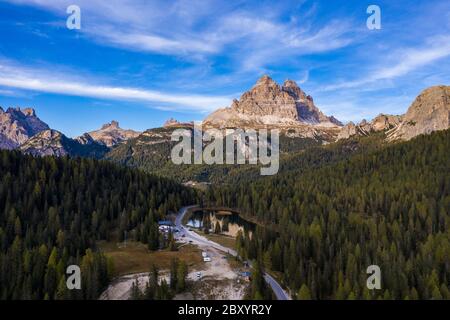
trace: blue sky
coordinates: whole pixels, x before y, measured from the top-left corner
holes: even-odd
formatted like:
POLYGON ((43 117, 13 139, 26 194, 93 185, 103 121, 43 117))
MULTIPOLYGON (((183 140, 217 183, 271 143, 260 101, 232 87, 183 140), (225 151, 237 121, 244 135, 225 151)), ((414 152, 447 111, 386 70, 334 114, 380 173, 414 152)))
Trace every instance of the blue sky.
POLYGON ((0 1, 0 106, 30 106, 36 109, 39 117, 53 127, 72 137, 93 129, 113 119, 119 120, 122 127, 143 130, 161 125, 167 118, 174 117, 182 121, 203 119, 212 110, 229 105, 231 100, 250 88, 261 75, 268 74, 278 82, 294 79, 304 91, 313 96, 316 104, 321 110, 345 122, 371 118, 380 113, 402 114, 420 91, 431 85, 450 84, 450 4, 449 0, 419 1, 373 1, 354 0, 326 1, 211 1, 204 0, 171 1, 17 0, 0 1), (381 9, 381 30, 370 30, 366 27, 367 7, 376 3, 381 9), (70 30, 66 28, 67 6, 77 4, 81 10, 81 30, 70 30))

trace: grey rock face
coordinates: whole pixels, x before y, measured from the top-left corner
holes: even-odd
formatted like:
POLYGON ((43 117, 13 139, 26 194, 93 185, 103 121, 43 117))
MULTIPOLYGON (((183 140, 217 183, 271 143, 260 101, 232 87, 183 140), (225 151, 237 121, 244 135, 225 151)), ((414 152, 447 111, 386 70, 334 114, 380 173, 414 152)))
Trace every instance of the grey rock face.
POLYGON ((372 132, 385 131, 387 136, 387 141, 402 140, 409 140, 420 134, 428 134, 434 131, 449 129, 450 125, 450 86, 434 86, 424 90, 415 100, 404 115, 390 115, 380 114, 370 122, 364 120, 357 125, 350 123, 343 127, 338 135, 338 140, 347 138, 354 135, 367 135, 372 132))
POLYGON ((59 131, 50 129, 41 132, 32 137, 19 147, 22 152, 30 154, 34 156, 75 156, 101 158, 109 149, 105 145, 97 143, 88 136, 84 135, 79 139, 72 139, 67 137, 59 131))
POLYGON ((34 109, 30 108, 21 109, 19 108, 9 108, 5 111, 0 107, 0 148, 5 149, 14 149, 38 133, 49 129, 49 126, 38 118, 35 113, 34 109))
POLYGON ((370 122, 363 120, 358 124, 356 125, 352 122, 350 122, 343 127, 342 128, 338 135, 338 139, 345 139, 357 134, 363 136, 368 135, 374 132, 385 131, 387 132, 394 129, 398 127, 402 120, 402 116, 381 114, 376 117, 370 122))
POLYGON ((414 137, 421 134, 428 134, 434 131, 449 129, 450 125, 450 86, 434 86, 425 90, 417 97, 403 117, 403 119, 400 125, 388 135, 388 140, 409 140, 414 137))
POLYGON ((342 125, 337 119, 324 115, 314 104, 312 97, 304 93, 293 80, 286 80, 281 87, 273 80, 269 76, 265 75, 259 79, 255 85, 241 96, 239 100, 234 100, 231 107, 218 110, 210 115, 205 119, 205 123, 214 126, 239 126, 239 124, 251 125, 251 123, 258 124, 275 125, 288 125, 293 126, 302 124, 315 125, 340 126, 342 125))
POLYGON ((111 123, 104 124, 99 130, 88 132, 88 134, 92 139, 109 147, 111 147, 117 144, 125 141, 131 138, 134 138, 140 135, 141 133, 136 131, 130 130, 126 130, 119 127, 119 122, 113 120, 111 123))

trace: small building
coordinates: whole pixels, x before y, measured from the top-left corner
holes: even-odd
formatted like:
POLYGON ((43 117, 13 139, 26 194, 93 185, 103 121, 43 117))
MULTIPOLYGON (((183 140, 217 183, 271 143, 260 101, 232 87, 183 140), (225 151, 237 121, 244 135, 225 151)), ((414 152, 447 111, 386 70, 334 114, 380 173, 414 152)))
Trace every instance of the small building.
POLYGON ((160 226, 164 226, 173 227, 174 225, 172 221, 168 220, 160 220, 162 221, 158 221, 158 225, 160 226))
POLYGON ((163 221, 158 221, 158 227, 160 232, 167 233, 172 232, 174 228, 174 223, 168 220, 161 220, 163 221))

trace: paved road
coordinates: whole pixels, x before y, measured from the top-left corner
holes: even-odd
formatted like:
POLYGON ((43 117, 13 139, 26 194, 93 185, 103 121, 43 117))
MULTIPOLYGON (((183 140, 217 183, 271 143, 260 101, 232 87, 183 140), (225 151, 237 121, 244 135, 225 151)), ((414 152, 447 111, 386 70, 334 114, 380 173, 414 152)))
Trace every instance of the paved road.
MULTIPOLYGON (((198 234, 193 231, 191 231, 186 227, 182 223, 183 218, 187 211, 187 210, 197 206, 189 206, 181 208, 176 218, 175 224, 179 231, 177 238, 183 238, 183 234, 187 242, 192 241, 193 244, 210 246, 234 256, 238 255, 236 251, 232 249, 225 247, 198 234)), ((267 283, 272 289, 275 295, 278 300, 291 300, 289 295, 280 285, 273 277, 266 273, 265 272, 264 278, 267 283)))

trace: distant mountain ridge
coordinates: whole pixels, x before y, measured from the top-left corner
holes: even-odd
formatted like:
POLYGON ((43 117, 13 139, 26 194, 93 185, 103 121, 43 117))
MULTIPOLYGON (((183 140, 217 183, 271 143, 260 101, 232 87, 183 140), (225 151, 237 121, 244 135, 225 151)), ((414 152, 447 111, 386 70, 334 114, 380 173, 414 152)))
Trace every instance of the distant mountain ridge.
POLYGON ((50 130, 45 130, 37 134, 29 139, 19 147, 22 152, 36 156, 75 156, 97 158, 102 158, 106 152, 110 149, 104 145, 94 141, 85 144, 81 143, 77 140, 69 138, 57 130, 48 129, 50 130))
POLYGON ((37 156, 78 156, 98 158, 102 158, 109 148, 130 138, 137 137, 140 133, 136 131, 120 129, 118 121, 116 121, 103 125, 101 129, 84 134, 74 139, 69 138, 60 132, 52 129, 44 122, 37 117, 34 109, 30 108, 9 108, 5 111, 0 106, 0 149, 18 149, 25 153, 27 153, 37 156))
POLYGON ((194 125, 192 121, 190 122, 181 122, 173 118, 169 118, 163 125, 163 128, 180 127, 191 127, 194 125))
POLYGON ((380 114, 369 122, 366 120, 362 120, 359 124, 355 124, 352 122, 350 122, 344 126, 341 130, 338 135, 338 140, 348 138, 354 135, 366 136, 374 132, 386 131, 397 127, 402 121, 403 116, 393 115, 380 114))
MULTIPOLYGON (((392 115, 380 114, 371 121, 362 120, 358 125, 351 122, 344 126, 332 116, 325 115, 314 105, 313 98, 303 92, 294 81, 288 80, 281 86, 267 76, 262 76, 252 89, 246 92, 228 108, 218 110, 207 116, 203 123, 203 129, 214 128, 280 128, 285 153, 301 149, 313 142, 319 144, 330 143, 357 135, 365 136, 378 132, 384 132, 387 141, 408 140, 418 135, 446 129, 450 127, 450 86, 436 86, 425 89, 415 100, 404 115, 392 115)), ((99 129, 84 134, 74 139, 69 138, 60 132, 53 130, 44 122, 38 118, 33 108, 9 108, 5 111, 0 106, 0 149, 18 149, 35 155, 78 156, 106 157, 117 162, 139 165, 146 159, 150 163, 161 165, 170 160, 171 134, 173 129, 182 127, 192 129, 193 122, 179 122, 171 118, 160 128, 148 129, 144 133, 120 128, 119 122, 115 121, 105 124, 99 129), (117 152, 109 152, 111 148, 118 148, 117 152)))
POLYGON ((18 107, 16 108, 9 108, 5 111, 0 106, 0 149, 14 149, 39 132, 49 129, 49 126, 37 117, 33 108, 26 108, 22 109, 18 107))
POLYGON ((404 115, 400 124, 395 129, 388 133, 388 140, 409 140, 414 137, 421 134, 428 134, 435 131, 444 130, 450 127, 450 86, 434 86, 424 90, 415 100, 404 115))
POLYGON ((131 130, 127 130, 120 128, 118 121, 113 120, 111 123, 104 124, 101 129, 89 132, 88 133, 94 140, 107 146, 110 147, 127 140, 131 138, 135 138, 142 133, 137 131, 131 130))
POLYGON ((450 86, 441 86, 430 87, 422 91, 416 98, 408 109, 406 113, 398 116, 381 114, 369 122, 365 120, 356 125, 351 122, 344 126, 338 135, 338 139, 345 139, 354 135, 367 135, 372 132, 385 131, 388 141, 403 140, 409 140, 421 134, 428 134, 435 131, 444 130, 450 128, 450 86))

